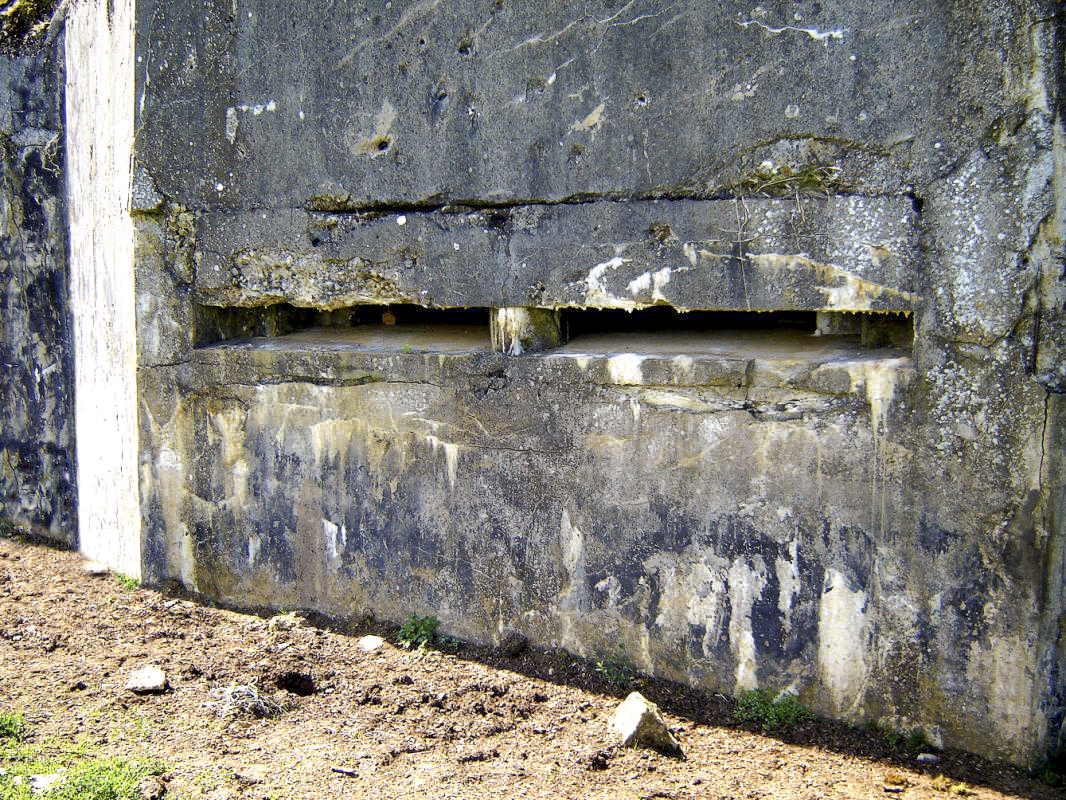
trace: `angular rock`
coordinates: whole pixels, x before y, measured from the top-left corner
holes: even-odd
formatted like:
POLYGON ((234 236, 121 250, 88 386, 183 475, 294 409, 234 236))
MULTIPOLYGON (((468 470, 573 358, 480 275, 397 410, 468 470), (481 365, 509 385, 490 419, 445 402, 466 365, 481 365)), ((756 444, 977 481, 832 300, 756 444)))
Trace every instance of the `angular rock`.
POLYGON ((385 641, 382 637, 375 635, 367 635, 360 638, 356 643, 358 649, 365 653, 370 653, 379 649, 384 645, 385 641))
POLYGON ((82 566, 82 570, 85 575, 96 577, 104 576, 109 573, 109 568, 103 563, 95 561, 86 561, 82 566))
POLYGON ((620 736, 624 746, 651 748, 663 754, 683 757, 684 754, 680 744, 670 731, 657 706, 646 699, 638 692, 632 692, 618 707, 608 721, 609 728, 620 736))
POLYGON ((166 692, 168 685, 166 675, 162 669, 154 665, 150 665, 136 670, 129 675, 125 688, 129 691, 139 694, 153 694, 166 692))

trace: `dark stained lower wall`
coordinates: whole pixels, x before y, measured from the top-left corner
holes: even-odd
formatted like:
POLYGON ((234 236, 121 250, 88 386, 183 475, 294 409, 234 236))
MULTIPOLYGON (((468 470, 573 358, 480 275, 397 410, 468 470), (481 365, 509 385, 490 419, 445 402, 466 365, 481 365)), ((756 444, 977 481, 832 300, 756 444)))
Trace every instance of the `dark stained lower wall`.
POLYGON ((0 391, 0 520, 68 544, 76 543, 76 508, 73 405, 73 371, 66 249, 66 217, 64 201, 62 119, 62 49, 58 46, 0 56, 0 154, 3 160, 0 187, 0 354, 3 369, 0 391))

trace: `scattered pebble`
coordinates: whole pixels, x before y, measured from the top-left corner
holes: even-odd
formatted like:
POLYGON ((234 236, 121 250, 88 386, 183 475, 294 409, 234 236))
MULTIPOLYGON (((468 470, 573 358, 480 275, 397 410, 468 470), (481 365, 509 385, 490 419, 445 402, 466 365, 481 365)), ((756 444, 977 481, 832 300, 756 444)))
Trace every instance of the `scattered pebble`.
POLYGON ((356 643, 358 649, 365 653, 373 652, 384 646, 385 641, 382 637, 375 635, 367 635, 360 638, 356 643))
POLYGON ((105 564, 95 561, 86 561, 82 566, 82 572, 87 575, 97 577, 109 575, 109 569, 105 564))
POLYGON ((127 691, 139 694, 152 694, 165 692, 168 687, 166 675, 162 669, 154 665, 150 665, 136 670, 130 674, 125 687, 127 691))
POLYGON ((238 768, 234 770, 234 776, 239 783, 250 786, 263 783, 269 776, 270 772, 269 768, 263 765, 254 764, 238 768))
POLYGON ((931 753, 921 753, 916 758, 916 762, 924 764, 935 764, 939 763, 940 759, 938 755, 931 753))
POLYGON ((286 614, 276 615, 269 620, 268 626, 271 631, 289 631, 301 627, 304 623, 304 619, 294 612, 291 612, 286 614))
POLYGON ((48 791, 54 787, 62 781, 63 777, 62 773, 53 773, 49 774, 41 774, 30 776, 29 783, 31 790, 35 793, 43 793, 48 791))

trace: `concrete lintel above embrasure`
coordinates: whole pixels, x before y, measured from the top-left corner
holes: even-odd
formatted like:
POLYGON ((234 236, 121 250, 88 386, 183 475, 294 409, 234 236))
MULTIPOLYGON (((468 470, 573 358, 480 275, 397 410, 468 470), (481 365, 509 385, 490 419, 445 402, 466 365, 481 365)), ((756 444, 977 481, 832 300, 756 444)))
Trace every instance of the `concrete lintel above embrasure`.
POLYGON ((202 252, 196 279, 200 302, 221 306, 258 306, 282 300, 298 306, 332 309, 363 303, 410 303, 429 306, 642 308, 662 304, 685 310, 754 310, 912 311, 916 301, 912 293, 919 256, 915 217, 909 198, 848 196, 781 199, 644 201, 521 206, 459 211, 446 210, 333 214, 294 209, 251 212, 206 212, 198 217, 197 243, 202 252))

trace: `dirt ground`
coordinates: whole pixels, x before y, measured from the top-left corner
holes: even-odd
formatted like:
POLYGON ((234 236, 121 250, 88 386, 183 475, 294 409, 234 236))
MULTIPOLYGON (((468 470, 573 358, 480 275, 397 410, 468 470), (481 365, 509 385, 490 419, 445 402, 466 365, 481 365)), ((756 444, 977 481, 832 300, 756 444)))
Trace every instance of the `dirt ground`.
POLYGON ((527 650, 516 657, 463 643, 418 653, 394 647, 395 630, 382 626, 340 632, 304 624, 285 630, 261 617, 201 606, 188 600, 122 584, 115 576, 87 576, 78 555, 15 539, 0 539, 0 711, 21 711, 38 736, 82 737, 102 754, 161 757, 168 765, 168 796, 195 798, 690 798, 814 800, 818 798, 1048 798, 1065 796, 1014 769, 955 752, 942 753, 936 765, 920 765, 904 744, 891 745, 883 735, 822 721, 807 722, 774 737, 735 721, 729 699, 650 681, 643 691, 662 708, 688 756, 685 760, 616 747, 605 722, 627 689, 611 686, 592 666, 559 653, 527 650), (286 708, 274 718, 220 716, 219 692, 234 684, 252 684, 286 708), (130 672, 149 663, 165 669, 171 688, 165 694, 140 696, 124 690, 130 672), (369 655, 356 648, 357 637, 368 632, 382 635, 390 642, 369 655))

